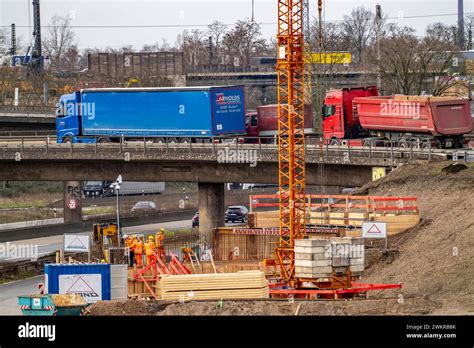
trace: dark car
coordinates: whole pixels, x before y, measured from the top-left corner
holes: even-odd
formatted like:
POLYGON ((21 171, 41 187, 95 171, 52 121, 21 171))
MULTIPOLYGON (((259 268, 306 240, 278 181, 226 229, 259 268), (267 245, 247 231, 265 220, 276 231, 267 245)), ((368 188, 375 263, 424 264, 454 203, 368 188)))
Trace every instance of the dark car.
POLYGON ((248 220, 248 211, 246 207, 244 206, 231 206, 229 207, 228 207, 225 213, 225 222, 247 222, 248 220))
POLYGON ((199 212, 196 212, 192 219, 192 228, 197 227, 199 227, 199 212))

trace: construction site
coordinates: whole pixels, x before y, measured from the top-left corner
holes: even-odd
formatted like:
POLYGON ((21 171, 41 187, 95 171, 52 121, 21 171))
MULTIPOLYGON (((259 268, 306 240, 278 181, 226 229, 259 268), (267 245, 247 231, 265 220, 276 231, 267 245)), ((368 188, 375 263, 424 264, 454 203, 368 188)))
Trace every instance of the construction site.
MULTIPOLYGON (((158 11, 178 14, 174 24, 152 24, 121 21, 114 11, 130 11, 131 1, 110 5, 111 13, 99 24, 90 22, 82 7, 69 4, 67 17, 50 0, 28 0, 28 24, 17 19, 27 9, 6 3, 8 23, 0 23, 0 199, 0 315, 20 318, 15 340, 42 337, 24 320, 33 317, 82 316, 86 326, 101 318, 166 317, 266 316, 285 317, 384 317, 436 319, 474 316, 474 125, 472 101, 474 56, 472 41, 474 7, 461 0, 433 5, 433 13, 410 12, 402 5, 359 1, 347 10, 341 2, 295 0, 228 2, 237 17, 228 18, 216 11, 206 24, 187 24, 189 11, 200 13, 206 5, 165 2, 136 5, 137 14, 158 11), (100 37, 107 41, 106 48, 97 48, 100 37), (32 35, 28 44, 23 44, 22 35, 32 35), (105 31, 121 33, 103 38, 105 31)), ((458 343, 467 336, 466 323, 457 327, 448 320, 439 327, 398 324, 406 343, 412 330, 424 329, 429 338, 458 343)), ((93 10, 106 13, 107 4, 98 1, 93 10)))

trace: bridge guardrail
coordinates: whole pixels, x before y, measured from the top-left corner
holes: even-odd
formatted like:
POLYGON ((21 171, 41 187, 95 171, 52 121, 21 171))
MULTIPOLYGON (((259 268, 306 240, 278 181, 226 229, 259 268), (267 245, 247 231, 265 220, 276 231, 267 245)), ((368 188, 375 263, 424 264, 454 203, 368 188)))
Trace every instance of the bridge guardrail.
MULTIPOLYGON (((161 138, 164 142, 154 142, 148 138, 136 138, 132 140, 121 139, 117 142, 102 143, 98 142, 92 143, 57 143, 54 135, 39 136, 16 136, 0 137, 0 152, 18 151, 22 153, 37 153, 44 152, 48 153, 105 154, 123 154, 128 153, 132 155, 141 154, 145 156, 183 154, 207 154, 211 156, 210 161, 216 158, 223 150, 238 156, 246 151, 255 151, 254 154, 262 159, 277 154, 278 146, 274 142, 276 138, 268 137, 214 138, 207 139, 202 142, 191 142, 177 143, 172 141, 173 137, 161 138)), ((380 146, 376 146, 371 143, 361 146, 353 146, 349 143, 342 145, 335 145, 323 144, 320 140, 313 138, 305 144, 306 156, 307 160, 318 158, 322 160, 336 159, 341 163, 349 164, 355 159, 382 159, 390 161, 431 160, 445 160, 466 161, 474 156, 474 151, 470 149, 449 150, 445 149, 436 149, 429 146, 425 148, 408 147, 397 147, 393 141, 377 141, 380 146)))

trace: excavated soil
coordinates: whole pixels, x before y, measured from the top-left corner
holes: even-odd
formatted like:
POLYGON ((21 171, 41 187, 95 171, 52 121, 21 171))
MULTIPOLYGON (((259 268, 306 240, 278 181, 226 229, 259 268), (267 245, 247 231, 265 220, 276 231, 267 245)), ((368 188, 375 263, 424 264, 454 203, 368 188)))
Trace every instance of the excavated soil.
POLYGON ((447 163, 435 163, 427 165, 406 165, 398 168, 382 180, 369 184, 361 190, 365 193, 375 195, 414 196, 418 197, 418 203, 422 220, 420 224, 414 228, 391 238, 389 242, 393 256, 376 262, 369 268, 364 281, 371 282, 402 282, 404 295, 427 299, 436 303, 437 307, 432 313, 437 314, 474 314, 474 165, 453 166, 447 163))
POLYGON ((420 224, 408 231, 389 238, 389 250, 385 252, 381 248, 373 247, 367 249, 366 264, 367 270, 362 282, 385 283, 402 283, 402 289, 370 293, 370 299, 355 299, 351 301, 297 301, 293 303, 286 301, 225 301, 221 307, 217 301, 199 301, 184 303, 136 300, 100 302, 91 307, 91 315, 295 315, 298 311, 298 315, 388 315, 437 314, 474 314, 474 165, 453 168, 449 163, 433 163, 429 164, 405 165, 396 169, 386 177, 363 187, 359 193, 374 195, 409 196, 417 196, 422 220, 420 224))

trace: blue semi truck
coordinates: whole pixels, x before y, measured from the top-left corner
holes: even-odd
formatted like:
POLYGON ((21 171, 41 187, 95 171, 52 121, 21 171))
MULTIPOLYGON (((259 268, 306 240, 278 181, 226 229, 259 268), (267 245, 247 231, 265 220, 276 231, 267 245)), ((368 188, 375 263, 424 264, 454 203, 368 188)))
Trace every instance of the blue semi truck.
POLYGON ((148 88, 108 88, 86 89, 61 96, 57 108, 56 116, 57 139, 58 143, 79 143, 114 142, 123 139, 150 139, 156 142, 168 141, 173 142, 185 142, 240 135, 246 135, 244 92, 244 86, 217 86, 212 87, 148 88))

